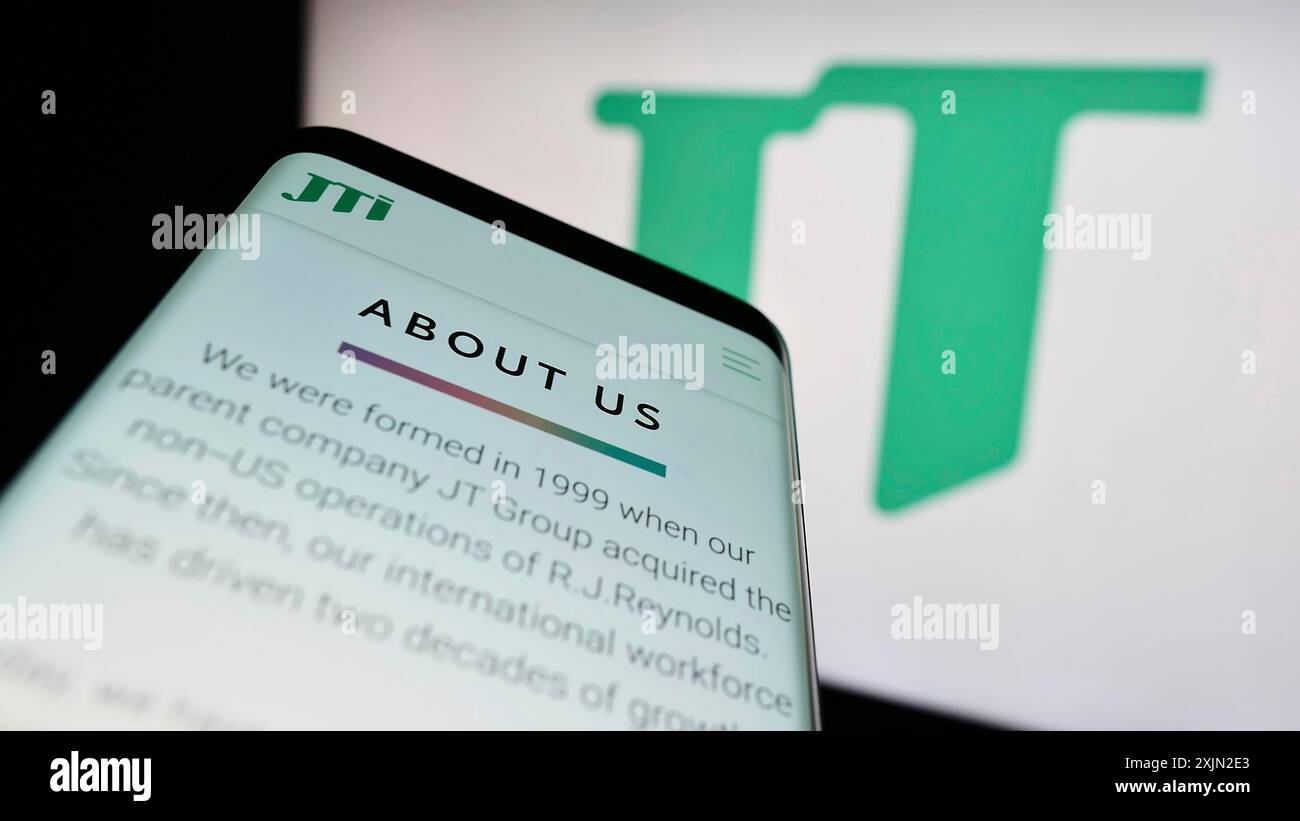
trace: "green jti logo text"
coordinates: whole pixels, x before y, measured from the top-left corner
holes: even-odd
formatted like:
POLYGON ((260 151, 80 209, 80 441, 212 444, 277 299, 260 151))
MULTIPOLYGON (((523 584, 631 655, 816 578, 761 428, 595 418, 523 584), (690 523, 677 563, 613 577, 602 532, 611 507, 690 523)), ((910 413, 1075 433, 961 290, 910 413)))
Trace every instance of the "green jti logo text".
POLYGON ((330 180, 317 174, 308 171, 309 181, 301 193, 295 196, 288 192, 282 192, 281 196, 289 201, 312 203, 320 201, 321 197, 331 188, 337 186, 341 191, 331 211, 350 214, 362 198, 370 200, 371 204, 365 216, 367 220, 382 221, 388 214, 394 202, 391 198, 381 195, 372 195, 340 182, 330 180))

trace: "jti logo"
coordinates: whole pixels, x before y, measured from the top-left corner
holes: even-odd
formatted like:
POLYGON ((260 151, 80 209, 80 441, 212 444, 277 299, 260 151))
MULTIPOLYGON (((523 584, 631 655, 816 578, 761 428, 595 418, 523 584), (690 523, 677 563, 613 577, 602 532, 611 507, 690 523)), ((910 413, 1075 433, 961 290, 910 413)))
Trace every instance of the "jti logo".
POLYGON ((317 203, 329 188, 336 186, 342 190, 331 211, 345 213, 351 213, 362 198, 371 199, 371 204, 365 216, 366 220, 381 221, 386 217, 394 202, 391 198, 381 195, 375 196, 340 182, 330 180, 314 173, 308 172, 309 180, 302 192, 296 197, 288 192, 282 192, 281 196, 288 201, 317 203))

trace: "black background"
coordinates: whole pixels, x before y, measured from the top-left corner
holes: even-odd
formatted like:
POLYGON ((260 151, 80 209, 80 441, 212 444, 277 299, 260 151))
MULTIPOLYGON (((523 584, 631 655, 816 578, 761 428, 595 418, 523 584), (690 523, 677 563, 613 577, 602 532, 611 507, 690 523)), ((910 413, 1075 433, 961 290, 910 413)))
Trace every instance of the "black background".
POLYGON ((1192 808, 1231 817, 1258 801, 1275 808, 1288 805, 1295 735, 1268 733, 1083 733, 881 734, 696 733, 686 742, 678 734, 470 733, 31 733, 0 747, 0 783, 6 808, 23 807, 23 798, 81 811, 164 811, 178 807, 202 807, 204 819, 277 807, 299 811, 324 805, 330 818, 374 815, 379 808, 435 817, 443 815, 498 817, 560 817, 620 819, 648 815, 657 819, 791 815, 896 815, 927 820, 949 805, 964 812, 1027 806, 1043 816, 1103 803, 1137 812, 1183 813, 1192 808), (72 749, 84 758, 151 758, 151 800, 133 803, 127 793, 50 792, 51 761, 69 757, 72 749), (1249 793, 1119 795, 1116 784, 1173 782, 1250 784, 1249 793), (1144 770, 1127 765, 1126 759, 1171 760, 1173 756, 1234 758, 1237 769, 1144 770))
MULTIPOLYGON (((304 9, 296 2, 251 4, 29 5, 11 11, 10 77, 8 179, 19 179, 19 190, 9 196, 7 270, 2 295, 5 352, 16 365, 4 380, 3 414, 7 436, 0 436, 0 481, 8 481, 179 274, 181 254, 152 248, 153 216, 182 206, 187 213, 229 213, 246 192, 246 181, 267 146, 300 124, 304 9), (46 115, 40 110, 45 89, 56 93, 56 114, 46 115), (56 353, 57 374, 41 373, 43 351, 56 353)), ((923 731, 982 729, 982 725, 825 686, 821 695, 824 728, 923 731)))

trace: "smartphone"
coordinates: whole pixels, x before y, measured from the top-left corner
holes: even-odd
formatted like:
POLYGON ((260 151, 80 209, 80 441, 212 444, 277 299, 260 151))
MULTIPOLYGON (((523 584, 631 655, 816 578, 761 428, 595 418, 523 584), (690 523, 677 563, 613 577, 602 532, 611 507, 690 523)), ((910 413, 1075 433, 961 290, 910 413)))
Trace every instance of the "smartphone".
POLYGON ((789 364, 780 334, 756 309, 706 285, 365 138, 313 127, 273 153, 237 210, 225 215, 158 214, 152 227, 154 246, 180 255, 182 275, 0 496, 0 724, 20 728, 334 728, 814 729, 819 721, 789 364))

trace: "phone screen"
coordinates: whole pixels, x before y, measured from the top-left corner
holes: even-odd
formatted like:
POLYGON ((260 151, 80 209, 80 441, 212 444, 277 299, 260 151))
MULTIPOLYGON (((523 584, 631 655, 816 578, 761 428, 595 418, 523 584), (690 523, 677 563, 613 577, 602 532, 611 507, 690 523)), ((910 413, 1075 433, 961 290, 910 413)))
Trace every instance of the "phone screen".
MULTIPOLYGON (((295 152, 274 164, 6 491, 0 508, 0 721, 11 727, 126 728, 810 728, 816 720, 786 371, 776 351, 749 333, 516 234, 507 220, 485 220, 329 155, 295 152)), ((156 219, 156 244, 183 243, 195 220, 179 212, 156 219)))

